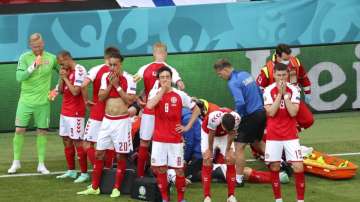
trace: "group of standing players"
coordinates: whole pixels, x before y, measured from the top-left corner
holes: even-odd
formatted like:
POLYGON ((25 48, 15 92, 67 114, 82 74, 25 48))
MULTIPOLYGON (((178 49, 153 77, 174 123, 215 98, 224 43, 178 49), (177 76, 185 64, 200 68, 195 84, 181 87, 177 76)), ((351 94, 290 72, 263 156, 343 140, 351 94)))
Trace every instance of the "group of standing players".
MULTIPOLYGON (((250 144, 255 152, 261 154, 269 165, 270 171, 267 176, 272 185, 276 202, 282 201, 281 197, 279 172, 284 153, 286 161, 293 165, 298 202, 304 201, 305 183, 298 133, 301 129, 310 127, 313 122, 312 114, 300 99, 300 87, 304 88, 307 102, 310 98, 310 82, 303 67, 297 58, 291 55, 291 49, 285 44, 278 45, 274 56, 264 67, 256 80, 247 72, 234 70, 232 64, 227 59, 220 59, 214 65, 215 73, 227 82, 235 102, 234 110, 217 106, 191 97, 184 92, 185 86, 178 72, 166 63, 167 49, 165 44, 157 43, 153 45, 154 62, 141 67, 133 77, 122 69, 123 58, 118 49, 111 46, 104 51, 104 64, 92 68, 88 71, 82 66, 76 63, 69 52, 63 50, 56 57, 44 51, 44 43, 40 34, 36 33, 30 36, 29 42, 32 50, 20 56, 16 79, 21 83, 21 93, 16 116, 16 131, 13 142, 14 150, 14 161, 8 172, 15 173, 20 167, 20 158, 24 132, 32 115, 38 130, 39 172, 45 174, 49 173, 44 164, 46 139, 46 130, 49 126, 49 105, 47 95, 51 79, 51 69, 59 70, 59 83, 55 90, 63 94, 59 133, 63 140, 68 171, 56 178, 74 178, 76 182, 86 182, 90 177, 87 171, 87 159, 93 164, 92 183, 87 189, 77 193, 81 195, 100 194, 99 184, 104 166, 110 168, 115 158, 117 163, 115 183, 110 197, 118 197, 126 169, 126 157, 133 149, 133 136, 131 132, 134 115, 141 111, 140 138, 140 145, 138 149, 137 170, 138 177, 145 177, 145 165, 150 157, 151 166, 164 202, 169 201, 167 169, 174 168, 176 175, 175 186, 178 194, 177 201, 183 202, 186 184, 184 172, 184 143, 182 134, 188 132, 201 116, 202 122, 200 139, 201 153, 203 160, 201 172, 205 202, 212 201, 210 188, 213 165, 218 154, 224 159, 221 163, 226 164, 226 181, 228 185, 227 202, 236 202, 235 187, 244 185, 245 163, 245 146, 250 144), (192 112, 185 126, 181 124, 182 112, 183 108, 189 108, 192 112), (142 78, 144 82, 144 89, 140 96, 136 95, 136 85, 142 78), (78 157, 81 173, 78 177, 75 169, 75 153, 78 157), (85 127, 86 105, 90 107, 90 115, 85 127), (89 100, 88 91, 89 84, 92 83, 92 100, 89 100)), ((53 97, 54 91, 49 96, 53 97)))

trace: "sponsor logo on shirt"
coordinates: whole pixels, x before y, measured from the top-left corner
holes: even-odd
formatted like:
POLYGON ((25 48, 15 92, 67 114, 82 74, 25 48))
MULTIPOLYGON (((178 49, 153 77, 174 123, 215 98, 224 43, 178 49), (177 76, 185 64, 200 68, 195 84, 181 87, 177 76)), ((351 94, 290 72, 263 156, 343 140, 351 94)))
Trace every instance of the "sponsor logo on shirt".
POLYGON ((152 74, 155 78, 157 76, 157 72, 155 71, 153 71, 152 74))
POLYGON ((48 65, 50 63, 49 60, 44 60, 44 64, 48 65))
POLYGON ((249 77, 245 79, 245 81, 244 79, 242 83, 246 86, 255 81, 253 79, 252 77, 249 77))

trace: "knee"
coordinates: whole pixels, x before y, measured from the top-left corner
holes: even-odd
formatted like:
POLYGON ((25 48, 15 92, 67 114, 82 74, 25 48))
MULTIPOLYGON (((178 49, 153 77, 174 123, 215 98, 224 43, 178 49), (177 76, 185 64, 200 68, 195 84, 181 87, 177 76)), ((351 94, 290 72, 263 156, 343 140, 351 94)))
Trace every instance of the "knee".
POLYGON ((22 135, 26 132, 26 128, 22 128, 16 127, 15 131, 17 134, 21 134, 22 135))
POLYGON ((270 166, 270 170, 272 171, 276 171, 274 172, 279 171, 280 171, 280 163, 271 163, 270 166))
POLYGON ((103 160, 105 155, 105 151, 101 151, 97 150, 95 154, 97 160, 103 160))
POLYGON ((179 169, 175 169, 176 175, 182 177, 184 176, 184 172, 183 168, 177 168, 179 169))
POLYGON ((149 147, 149 141, 140 139, 140 146, 145 147, 149 147))
POLYGON ((299 173, 304 172, 303 163, 297 162, 292 164, 292 168, 295 173, 299 173))
POLYGON ((152 169, 154 173, 165 174, 167 171, 167 167, 165 166, 153 166, 152 169))

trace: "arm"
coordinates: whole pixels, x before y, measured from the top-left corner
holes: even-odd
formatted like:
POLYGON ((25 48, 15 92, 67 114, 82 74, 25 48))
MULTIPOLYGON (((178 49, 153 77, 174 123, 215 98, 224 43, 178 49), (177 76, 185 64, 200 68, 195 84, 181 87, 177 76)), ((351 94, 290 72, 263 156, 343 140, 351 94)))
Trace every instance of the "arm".
POLYGON ((209 148, 208 148, 212 154, 213 148, 214 139, 215 135, 215 131, 213 130, 209 130, 208 137, 208 142, 209 148))
POLYGON ((76 86, 72 84, 70 80, 66 77, 64 78, 63 79, 63 80, 65 84, 69 89, 72 95, 75 96, 79 95, 80 91, 81 93, 81 88, 80 86, 76 86))
POLYGON ((179 90, 183 90, 185 89, 185 85, 176 69, 170 66, 168 66, 171 70, 173 74, 172 77, 172 83, 175 84, 177 85, 175 86, 177 86, 179 90))
POLYGON ((293 103, 292 102, 290 99, 290 94, 286 94, 284 95, 285 105, 288 112, 291 117, 295 117, 297 115, 299 108, 299 104, 293 103))
POLYGON ((165 87, 161 87, 161 88, 158 93, 154 96, 150 96, 153 98, 149 98, 149 99, 146 105, 147 108, 152 109, 158 104, 162 97, 165 93, 166 92, 166 88, 165 87))
POLYGON ((101 101, 105 101, 107 98, 109 94, 112 87, 112 85, 108 85, 107 82, 106 78, 108 74, 103 74, 101 80, 101 84, 98 96, 99 96, 99 100, 101 101))
POLYGON ((88 87, 91 82, 92 81, 88 78, 85 78, 85 79, 81 87, 81 91, 83 98, 84 102, 87 104, 94 104, 93 102, 89 101, 88 91, 88 87))
POLYGON ((233 130, 228 133, 227 144, 226 151, 230 151, 231 147, 232 144, 235 138, 237 131, 235 130, 233 130))
POLYGON ((282 95, 278 94, 275 100, 272 104, 268 105, 265 105, 264 107, 268 116, 273 117, 275 116, 280 106, 281 99, 282 95))
POLYGON ((25 62, 24 56, 21 56, 19 60, 16 72, 16 79, 19 83, 20 82, 27 80, 33 72, 37 69, 41 62, 41 57, 37 57, 33 64, 32 64, 29 66, 27 66, 27 64, 25 62))
POLYGON ((125 92, 123 91, 125 90, 121 90, 123 89, 119 86, 120 87, 116 88, 121 98, 126 104, 131 105, 136 99, 136 95, 134 94, 129 94, 125 92))
POLYGON ((64 81, 61 79, 60 78, 58 83, 59 85, 58 89, 59 87, 59 93, 63 94, 64 90, 63 92, 64 86, 64 81))
POLYGON ((197 120, 199 116, 201 113, 201 112, 198 106, 196 105, 195 105, 192 111, 192 113, 191 117, 189 121, 185 127, 184 130, 185 132, 191 129, 193 125, 197 120))
POLYGON ((258 76, 256 80, 257 85, 259 86, 261 90, 265 90, 263 89, 266 88, 269 84, 268 78, 267 77, 265 73, 263 72, 266 71, 267 71, 267 67, 266 66, 262 68, 259 75, 258 76))
POLYGON ((235 86, 237 85, 233 82, 229 82, 228 85, 229 88, 234 99, 235 103, 235 110, 241 115, 239 116, 244 116, 244 115, 246 112, 245 103, 242 92, 240 88, 240 86, 235 86))

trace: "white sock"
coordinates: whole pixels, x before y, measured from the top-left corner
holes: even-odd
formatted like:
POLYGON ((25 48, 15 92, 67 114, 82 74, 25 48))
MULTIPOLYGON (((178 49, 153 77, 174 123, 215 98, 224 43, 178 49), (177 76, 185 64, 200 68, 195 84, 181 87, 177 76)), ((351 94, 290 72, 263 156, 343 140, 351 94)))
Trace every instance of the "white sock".
POLYGON ((282 198, 278 199, 276 199, 275 202, 283 202, 282 198))
POLYGON ((243 181, 244 175, 236 175, 236 182, 238 183, 242 183, 243 181))
POLYGON ((304 202, 304 200, 297 200, 297 202, 304 202))

